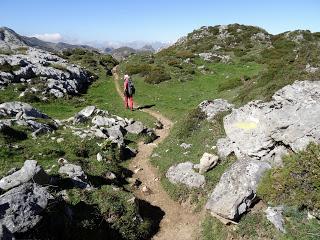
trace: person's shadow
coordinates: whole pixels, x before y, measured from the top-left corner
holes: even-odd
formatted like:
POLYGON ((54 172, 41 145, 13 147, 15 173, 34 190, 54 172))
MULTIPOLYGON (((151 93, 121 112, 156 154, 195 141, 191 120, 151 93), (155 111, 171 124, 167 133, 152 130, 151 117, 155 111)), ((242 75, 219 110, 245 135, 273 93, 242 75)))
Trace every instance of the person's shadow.
POLYGON ((151 108, 155 106, 155 104, 148 104, 150 105, 145 105, 137 107, 137 110, 147 109, 151 108))

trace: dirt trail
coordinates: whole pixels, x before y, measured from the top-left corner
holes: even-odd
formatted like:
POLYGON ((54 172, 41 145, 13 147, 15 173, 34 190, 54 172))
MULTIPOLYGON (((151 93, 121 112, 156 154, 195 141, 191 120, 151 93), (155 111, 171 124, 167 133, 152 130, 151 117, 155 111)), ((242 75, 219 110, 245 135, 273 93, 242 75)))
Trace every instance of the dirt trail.
MULTIPOLYGON (((143 169, 134 174, 133 177, 137 178, 142 182, 141 186, 146 186, 153 192, 150 194, 145 194, 138 190, 134 193, 137 197, 150 203, 151 205, 159 207, 165 214, 160 223, 160 227, 159 232, 151 239, 158 240, 190 240, 199 239, 200 234, 202 214, 197 213, 193 213, 190 207, 181 205, 170 198, 166 191, 162 188, 159 175, 157 169, 151 165, 149 158, 150 158, 154 148, 168 136, 173 123, 167 118, 160 113, 149 109, 141 109, 141 111, 148 113, 163 123, 164 128, 160 130, 156 130, 156 132, 159 137, 155 142, 148 144, 138 143, 138 154, 130 163, 129 167, 133 172, 138 168, 143 169)), ((123 98, 122 88, 119 83, 119 76, 115 67, 113 74, 116 88, 119 95, 123 98)))

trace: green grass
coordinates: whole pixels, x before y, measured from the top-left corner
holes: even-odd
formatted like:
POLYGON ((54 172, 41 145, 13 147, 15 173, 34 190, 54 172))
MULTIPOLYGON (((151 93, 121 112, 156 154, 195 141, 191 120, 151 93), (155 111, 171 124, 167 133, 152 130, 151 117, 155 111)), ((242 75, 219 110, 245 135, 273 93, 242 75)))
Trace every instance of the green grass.
POLYGON ((290 206, 305 207, 311 210, 320 208, 320 167, 319 163, 320 159, 320 146, 312 143, 305 150, 295 154, 291 154, 283 158, 284 166, 282 167, 274 168, 268 171, 263 178, 258 188, 258 195, 267 202, 271 202, 273 204, 285 204, 290 206))
POLYGON ((174 121, 179 119, 185 115, 190 109, 194 109, 202 100, 213 99, 220 97, 224 97, 232 101, 237 95, 237 90, 231 91, 218 92, 219 86, 229 78, 234 79, 240 78, 245 75, 248 76, 253 76, 258 74, 263 68, 261 65, 253 63, 243 64, 233 64, 227 65, 218 63, 216 64, 207 64, 209 71, 213 71, 213 74, 203 75, 200 74, 195 76, 193 80, 183 82, 173 79, 156 85, 145 83, 142 77, 136 75, 133 77, 136 88, 136 94, 135 98, 140 105, 151 105, 155 104, 154 109, 158 110, 165 115, 174 121))
MULTIPOLYGON (((159 154, 159 157, 155 157, 151 158, 151 163, 157 167, 160 173, 162 183, 164 188, 174 200, 186 199, 191 195, 192 200, 198 209, 202 208, 207 199, 207 193, 211 192, 213 187, 219 180, 224 171, 236 160, 233 156, 221 162, 212 170, 204 174, 206 181, 206 185, 204 189, 189 189, 183 185, 170 183, 165 175, 169 167, 175 164, 183 162, 190 161, 194 163, 198 163, 204 152, 212 153, 216 154, 216 150, 212 149, 218 139, 224 136, 224 133, 221 127, 223 114, 222 114, 213 122, 209 122, 203 119, 201 120, 193 118, 189 116, 185 116, 185 119, 189 119, 189 124, 184 120, 182 120, 175 125, 169 137, 154 150, 155 153, 159 154), (192 147, 188 149, 184 149, 179 146, 183 142, 192 144, 192 147)), ((195 113, 191 113, 192 116, 195 113)))

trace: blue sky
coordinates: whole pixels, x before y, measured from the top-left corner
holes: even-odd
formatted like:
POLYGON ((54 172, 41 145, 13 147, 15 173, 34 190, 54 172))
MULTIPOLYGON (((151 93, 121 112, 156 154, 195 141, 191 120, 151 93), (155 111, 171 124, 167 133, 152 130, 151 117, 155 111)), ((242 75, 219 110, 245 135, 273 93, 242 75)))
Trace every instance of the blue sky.
POLYGON ((157 40, 165 42, 175 40, 196 28, 206 25, 212 25, 236 23, 260 26, 273 34, 296 29, 309 29, 315 32, 320 30, 320 0, 310 0, 298 1, 292 0, 240 1, 222 0, 218 1, 200 0, 193 1, 189 0, 116 0, 110 1, 86 0, 0 0, 0 25, 10 27, 20 34, 27 35, 43 34, 48 33, 48 37, 55 32, 57 38, 61 37, 70 41, 130 41, 137 40, 152 41, 157 40))

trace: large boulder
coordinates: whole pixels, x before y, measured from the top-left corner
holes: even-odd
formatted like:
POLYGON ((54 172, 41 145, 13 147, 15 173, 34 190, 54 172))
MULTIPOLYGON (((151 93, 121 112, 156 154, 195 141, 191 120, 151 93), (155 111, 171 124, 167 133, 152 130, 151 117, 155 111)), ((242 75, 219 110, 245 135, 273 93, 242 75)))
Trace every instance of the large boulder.
POLYGON ((38 222, 42 219, 41 215, 46 208, 48 204, 48 200, 52 198, 46 189, 34 183, 26 183, 18 187, 12 189, 4 194, 0 196, 0 207, 1 209, 0 224, 5 231, 12 233, 18 233, 25 232, 35 227, 38 222))
POLYGON ((234 152, 238 158, 247 157, 257 160, 268 161, 276 165, 281 164, 281 157, 288 152, 292 150, 296 152, 303 149, 311 142, 315 142, 320 143, 320 127, 319 123, 320 115, 320 81, 298 81, 293 84, 285 87, 276 92, 273 96, 273 101, 264 103, 259 101, 253 101, 238 109, 234 109, 231 114, 227 115, 224 119, 224 126, 227 137, 227 140, 229 149, 227 149, 225 144, 217 144, 218 152, 230 153, 234 152))
POLYGON ((190 162, 186 162, 175 165, 169 168, 166 174, 166 176, 169 180, 171 182, 175 184, 180 183, 184 184, 189 187, 192 188, 196 188, 203 187, 205 184, 205 177, 202 175, 198 173, 193 170, 194 164, 190 162))
POLYGON ((22 168, 8 176, 5 177, 0 180, 0 188, 3 190, 8 190, 24 183, 31 182, 31 181, 38 184, 42 185, 50 183, 49 182, 49 177, 42 167, 38 165, 37 161, 33 160, 26 160, 22 168))
POLYGON ((230 169, 223 174, 219 182, 214 189, 208 200, 206 204, 206 208, 214 214, 218 215, 224 218, 232 220, 237 220, 241 214, 243 214, 251 205, 255 201, 256 197, 256 191, 257 185, 261 177, 266 170, 270 168, 269 164, 265 162, 254 160, 243 159, 239 160, 232 165, 230 169))
POLYGON ((45 119, 49 118, 47 115, 34 108, 29 104, 21 102, 15 101, 11 102, 7 102, 0 104, 0 117, 15 117, 18 113, 22 113, 22 116, 26 118, 45 118, 45 119))
POLYGON ((226 111, 231 109, 235 106, 233 104, 227 103, 229 102, 223 99, 216 99, 214 100, 208 100, 204 101, 199 104, 199 108, 202 109, 200 110, 206 114, 208 120, 210 120, 214 118, 218 113, 226 111))

